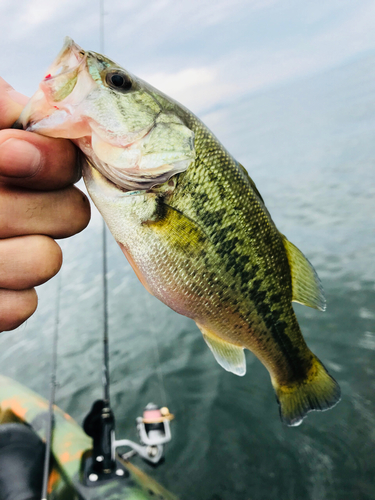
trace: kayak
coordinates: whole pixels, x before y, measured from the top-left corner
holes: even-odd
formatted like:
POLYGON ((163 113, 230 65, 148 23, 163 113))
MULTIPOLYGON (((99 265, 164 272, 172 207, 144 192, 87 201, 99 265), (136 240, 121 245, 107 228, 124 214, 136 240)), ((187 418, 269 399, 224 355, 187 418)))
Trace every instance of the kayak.
MULTIPOLYGON (((48 481, 48 499, 56 500, 177 500, 176 496, 169 492, 128 460, 124 460, 120 455, 116 454, 116 468, 107 478, 97 477, 92 480, 89 465, 93 455, 93 441, 73 418, 56 406, 54 406, 54 426, 51 444, 51 462, 48 481)), ((47 422, 49 417, 49 404, 47 400, 21 384, 7 377, 0 375, 0 500, 8 499, 17 498, 18 488, 23 487, 23 482, 30 482, 24 487, 30 489, 34 497, 30 495, 30 500, 40 500, 40 490, 38 477, 43 475, 43 451, 45 447, 47 422), (13 477, 19 471, 16 481, 13 477)))

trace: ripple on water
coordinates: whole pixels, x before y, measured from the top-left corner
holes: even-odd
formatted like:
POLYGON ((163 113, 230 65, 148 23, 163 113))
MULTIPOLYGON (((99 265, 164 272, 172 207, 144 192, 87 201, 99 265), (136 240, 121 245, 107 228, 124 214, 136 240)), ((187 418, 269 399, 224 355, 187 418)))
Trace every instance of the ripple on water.
MULTIPOLYGON (((109 310, 112 394, 119 435, 136 440, 135 419, 148 401, 167 402, 176 418, 172 425, 173 441, 166 447, 166 465, 154 470, 139 462, 140 466, 184 500, 374 500, 375 454, 375 379, 374 374, 375 324, 375 246, 372 218, 375 208, 375 144, 374 140, 375 64, 373 55, 350 66, 283 88, 248 96, 215 112, 215 130, 228 148, 249 170, 280 230, 307 255, 318 271, 327 295, 327 310, 324 314, 301 307, 295 307, 306 341, 331 371, 342 387, 342 402, 329 412, 311 412, 300 427, 289 429, 281 424, 268 373, 258 361, 247 356, 247 375, 241 378, 225 372, 218 366, 193 322, 174 313, 151 297, 142 287, 114 241, 108 237, 109 310)), ((102 333, 101 246, 101 221, 94 209, 93 219, 86 231, 63 242, 64 260, 62 283, 57 402, 80 422, 93 401, 101 395, 101 337, 102 333)), ((47 397, 54 316, 56 281, 38 288, 40 300, 37 314, 23 327, 0 336, 0 363, 4 372, 47 397)))

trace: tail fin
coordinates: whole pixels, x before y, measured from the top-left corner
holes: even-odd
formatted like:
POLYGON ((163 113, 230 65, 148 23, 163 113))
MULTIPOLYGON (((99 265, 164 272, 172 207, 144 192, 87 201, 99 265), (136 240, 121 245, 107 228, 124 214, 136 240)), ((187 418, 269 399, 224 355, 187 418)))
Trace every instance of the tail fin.
POLYGON ((273 379, 273 384, 279 405, 281 419, 287 426, 297 426, 301 424, 303 419, 309 411, 315 410, 324 411, 334 407, 340 400, 341 391, 339 386, 335 380, 330 376, 325 368, 319 360, 314 355, 314 361, 305 380, 301 382, 290 385, 280 385, 273 379))

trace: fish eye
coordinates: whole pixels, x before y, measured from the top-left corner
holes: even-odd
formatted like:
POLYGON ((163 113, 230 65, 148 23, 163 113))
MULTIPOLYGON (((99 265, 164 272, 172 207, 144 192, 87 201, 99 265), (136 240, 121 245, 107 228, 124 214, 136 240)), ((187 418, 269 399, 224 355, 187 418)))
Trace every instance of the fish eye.
POLYGON ((114 89, 122 91, 126 91, 130 90, 132 86, 132 82, 128 76, 124 73, 117 71, 115 72, 111 72, 107 73, 106 77, 106 81, 108 85, 114 89))

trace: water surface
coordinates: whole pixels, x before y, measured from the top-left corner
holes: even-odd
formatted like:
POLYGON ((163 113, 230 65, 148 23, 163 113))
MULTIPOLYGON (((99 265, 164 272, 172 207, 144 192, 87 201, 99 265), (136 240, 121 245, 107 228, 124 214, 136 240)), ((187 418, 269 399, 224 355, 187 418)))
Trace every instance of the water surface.
MULTIPOLYGON (((139 282, 116 244, 110 238, 108 255, 110 359, 112 384, 111 393, 120 436, 136 439, 135 419, 149 401, 168 405, 177 418, 173 423, 173 442, 166 448, 166 464, 155 470, 142 463, 144 469, 184 500, 375 500, 375 396, 374 368, 375 352, 375 236, 374 232, 375 192, 375 56, 371 56, 319 76, 230 102, 210 112, 203 118, 231 153, 245 166, 256 183, 279 229, 305 253, 321 276, 327 297, 327 311, 323 313, 301 306, 295 307, 306 341, 342 386, 342 402, 332 410, 324 413, 311 413, 298 428, 287 428, 281 424, 268 373, 258 360, 247 352, 248 373, 241 378, 228 373, 218 366, 194 322, 173 312, 146 292, 139 282)), ((94 398, 101 397, 101 345, 102 321, 101 254, 101 220, 95 211, 91 224, 83 233, 63 242, 64 258, 62 281, 57 403, 81 423, 94 398)), ((50 392, 48 388, 57 283, 55 279, 39 288, 40 303, 37 313, 23 327, 0 335, 1 371, 45 396, 50 392)))

